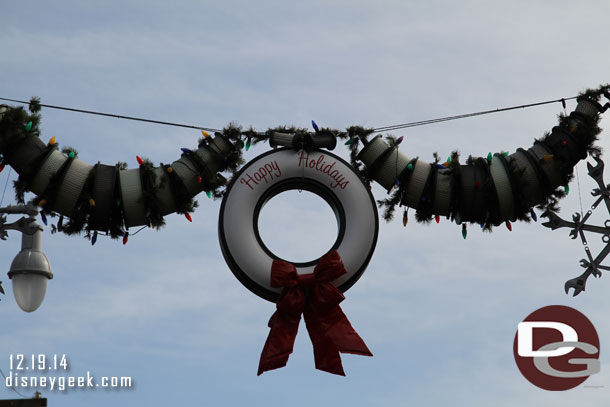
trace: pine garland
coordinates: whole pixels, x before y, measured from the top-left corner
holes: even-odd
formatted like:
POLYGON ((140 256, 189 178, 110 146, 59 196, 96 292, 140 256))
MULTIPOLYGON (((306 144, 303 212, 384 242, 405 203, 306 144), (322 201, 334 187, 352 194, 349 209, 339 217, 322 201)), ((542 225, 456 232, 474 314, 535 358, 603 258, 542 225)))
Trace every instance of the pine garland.
MULTIPOLYGON (((316 128, 315 132, 292 126, 280 126, 261 132, 251 127, 245 130, 234 122, 215 135, 226 137, 235 147, 229 155, 222 158, 221 167, 230 174, 229 179, 220 174, 204 177, 205 163, 199 163, 194 155, 185 152, 191 162, 195 163, 204 181, 204 189, 210 198, 219 199, 223 197, 227 186, 244 162, 243 150, 268 140, 275 133, 286 133, 295 136, 298 148, 312 149, 312 139, 317 135, 331 136, 343 141, 349 150, 351 164, 364 182, 370 185, 378 168, 372 165, 367 168, 356 159, 361 147, 367 144, 374 130, 358 126, 349 127, 344 131, 328 128, 316 128)), ((159 229, 165 222, 159 211, 157 193, 168 178, 178 214, 187 214, 194 211, 198 204, 189 193, 181 179, 171 171, 171 165, 161 165, 167 175, 157 182, 153 164, 147 160, 140 167, 143 190, 140 200, 146 208, 148 225, 159 229)), ((20 107, 7 109, 0 121, 0 152, 7 153, 27 137, 39 137, 40 112, 41 107, 39 98, 32 98, 28 107, 30 114, 20 107)), ((92 231, 88 223, 91 212, 91 191, 95 177, 95 167, 89 175, 78 199, 73 218, 63 223, 63 215, 54 229, 69 234, 84 232, 90 237, 92 231)), ((564 131, 584 145, 582 153, 597 156, 603 151, 595 144, 601 131, 598 125, 600 117, 583 119, 578 126, 570 128, 571 117, 560 113, 558 128, 564 131)), ((458 151, 453 151, 443 172, 451 175, 452 195, 449 218, 460 223, 461 183, 461 168, 458 151)), ((396 206, 401 206, 410 174, 400 174, 397 185, 387 198, 376 201, 383 210, 383 217, 387 222, 393 219, 396 206)), ((17 202, 24 203, 24 195, 29 189, 33 178, 46 158, 58 145, 54 143, 48 145, 29 171, 24 171, 14 183, 17 202)), ((548 133, 539 141, 549 149, 556 148, 553 155, 562 172, 562 184, 567 185, 572 179, 573 157, 566 156, 552 144, 553 133, 548 133)), ((516 194, 524 190, 523 172, 517 171, 512 163, 508 162, 515 193, 515 215, 518 220, 530 221, 529 208, 520 207, 524 199, 516 194)), ((416 208, 415 219, 421 223, 429 223, 432 219, 433 181, 430 177, 422 195, 425 199, 416 208)), ((117 206, 112 211, 108 233, 114 238, 122 237, 126 230, 120 200, 120 191, 114 190, 117 206)), ((567 195, 562 187, 550 192, 546 201, 536 207, 543 211, 542 216, 559 211, 558 201, 567 195)), ((44 196, 35 198, 34 203, 40 204, 44 199, 49 206, 61 183, 61 173, 53 175, 44 196)), ((483 186, 488 209, 493 212, 497 209, 497 199, 492 192, 491 177, 487 176, 483 186)), ((588 89, 580 95, 598 102, 610 86, 604 85, 597 89, 588 89)), ((399 140, 388 134, 386 139, 390 147, 385 154, 389 155, 399 146, 399 140)), ((482 225, 483 230, 489 231, 498 222, 492 212, 482 225)), ((465 165, 482 166, 488 165, 483 157, 469 157, 465 165)), ((76 158, 78 153, 70 147, 64 147, 63 153, 68 156, 68 161, 76 158)), ((202 137, 199 141, 199 147, 210 145, 211 137, 202 137)), ((434 161, 431 165, 436 168, 440 161, 438 154, 434 153, 434 161)), ((119 170, 127 169, 127 164, 121 162, 116 165, 119 170)), ((384 161, 385 156, 377 160, 377 166, 384 161)), ((435 174, 439 170, 432 168, 435 174)), ((56 215, 49 211, 50 216, 56 215)))

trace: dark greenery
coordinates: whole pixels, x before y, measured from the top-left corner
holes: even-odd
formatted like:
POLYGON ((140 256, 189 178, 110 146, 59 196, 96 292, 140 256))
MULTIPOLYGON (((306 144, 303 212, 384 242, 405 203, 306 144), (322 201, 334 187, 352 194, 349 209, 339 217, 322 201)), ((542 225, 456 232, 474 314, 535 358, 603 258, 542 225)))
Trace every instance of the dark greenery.
POLYGON ((147 226, 159 229, 165 225, 165 221, 160 212, 157 195, 158 190, 163 187, 165 178, 161 178, 160 183, 157 182, 157 176, 154 170, 154 164, 148 159, 144 158, 143 161, 139 168, 142 188, 142 194, 138 201, 144 204, 146 215, 147 226))
POLYGON ((185 215, 185 214, 193 212, 198 206, 198 202, 191 196, 183 182, 176 174, 174 170, 170 170, 171 166, 161 164, 168 176, 176 207, 176 213, 185 215))
POLYGON ((63 218, 60 217, 62 224, 58 225, 57 229, 68 235, 79 234, 84 230, 89 231, 88 222, 91 214, 92 204, 95 205, 92 201, 91 191, 93 187, 93 183, 95 179, 96 167, 94 166, 89 173, 79 196, 77 199, 74 212, 66 223, 63 222, 63 218))

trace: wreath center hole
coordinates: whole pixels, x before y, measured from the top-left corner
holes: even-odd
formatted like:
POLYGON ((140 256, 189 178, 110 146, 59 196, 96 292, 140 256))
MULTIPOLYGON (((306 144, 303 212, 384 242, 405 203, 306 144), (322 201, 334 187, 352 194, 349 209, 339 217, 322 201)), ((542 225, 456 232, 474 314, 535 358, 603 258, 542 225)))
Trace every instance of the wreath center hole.
POLYGON ((278 257, 288 262, 297 263, 308 262, 319 258, 328 252, 336 241, 338 234, 337 218, 332 208, 323 198, 309 191, 288 190, 280 193, 269 200, 261 209, 258 220, 259 235, 267 248, 278 257))

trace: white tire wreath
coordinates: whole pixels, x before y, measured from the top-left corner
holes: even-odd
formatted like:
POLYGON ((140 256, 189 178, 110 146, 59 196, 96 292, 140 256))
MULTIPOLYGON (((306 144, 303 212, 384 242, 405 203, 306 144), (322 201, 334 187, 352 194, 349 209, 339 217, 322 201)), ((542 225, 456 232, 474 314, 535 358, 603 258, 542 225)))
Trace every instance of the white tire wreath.
MULTIPOLYGON (((306 190, 316 194, 325 200, 333 210, 337 218, 338 236, 330 250, 337 250, 348 272, 333 283, 344 292, 355 283, 364 271, 374 251, 378 234, 378 219, 376 205, 369 189, 350 165, 340 158, 326 151, 298 152, 288 149, 277 149, 263 154, 246 164, 233 179, 224 196, 219 214, 219 236, 223 255, 236 277, 250 290, 261 297, 275 302, 281 290, 270 287, 270 272, 273 260, 279 258, 266 247, 258 232, 258 217, 262 208, 271 198, 284 191, 298 189, 306 190)), ((319 259, 313 259, 308 262, 294 264, 299 274, 312 273, 319 259)), ((294 245, 300 245, 299 236, 294 236, 294 245)))

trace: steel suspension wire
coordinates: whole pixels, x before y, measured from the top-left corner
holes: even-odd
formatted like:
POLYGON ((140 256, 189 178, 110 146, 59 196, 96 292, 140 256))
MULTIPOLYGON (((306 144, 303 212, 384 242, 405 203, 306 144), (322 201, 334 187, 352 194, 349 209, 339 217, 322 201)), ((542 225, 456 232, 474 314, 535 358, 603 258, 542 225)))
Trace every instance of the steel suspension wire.
MULTIPOLYGON (((513 110, 529 108, 554 103, 561 103, 565 108, 565 101, 575 99, 579 96, 572 96, 574 97, 563 98, 533 103, 469 113, 457 115, 404 123, 400 124, 376 127, 372 129, 375 132, 383 132, 403 129, 413 127, 426 125, 455 120, 508 111, 513 110)), ((153 119, 142 118, 113 113, 108 113, 69 107, 44 104, 40 104, 40 106, 48 108, 102 116, 130 120, 187 128, 215 132, 221 132, 221 130, 208 127, 164 121, 153 119)), ((1 100, 29 105, 29 102, 13 99, 0 97, 1 100)))
POLYGON ((425 125, 466 118, 513 110, 522 109, 555 103, 561 103, 565 105, 565 101, 575 99, 579 96, 575 96, 573 97, 559 99, 514 106, 494 109, 470 113, 426 120, 406 123, 388 126, 378 127, 373 129, 374 132, 381 132, 401 129, 425 125))
MULTIPOLYGON (((40 106, 53 109, 56 109, 82 113, 122 119, 138 121, 151 123, 164 125, 202 130, 213 132, 218 132, 222 130, 194 125, 183 124, 152 119, 141 118, 112 113, 107 113, 75 108, 51 105, 44 104, 40 104, 40 106)), ((29 104, 29 102, 18 100, 0 97, 1 100, 25 104, 29 104)))

